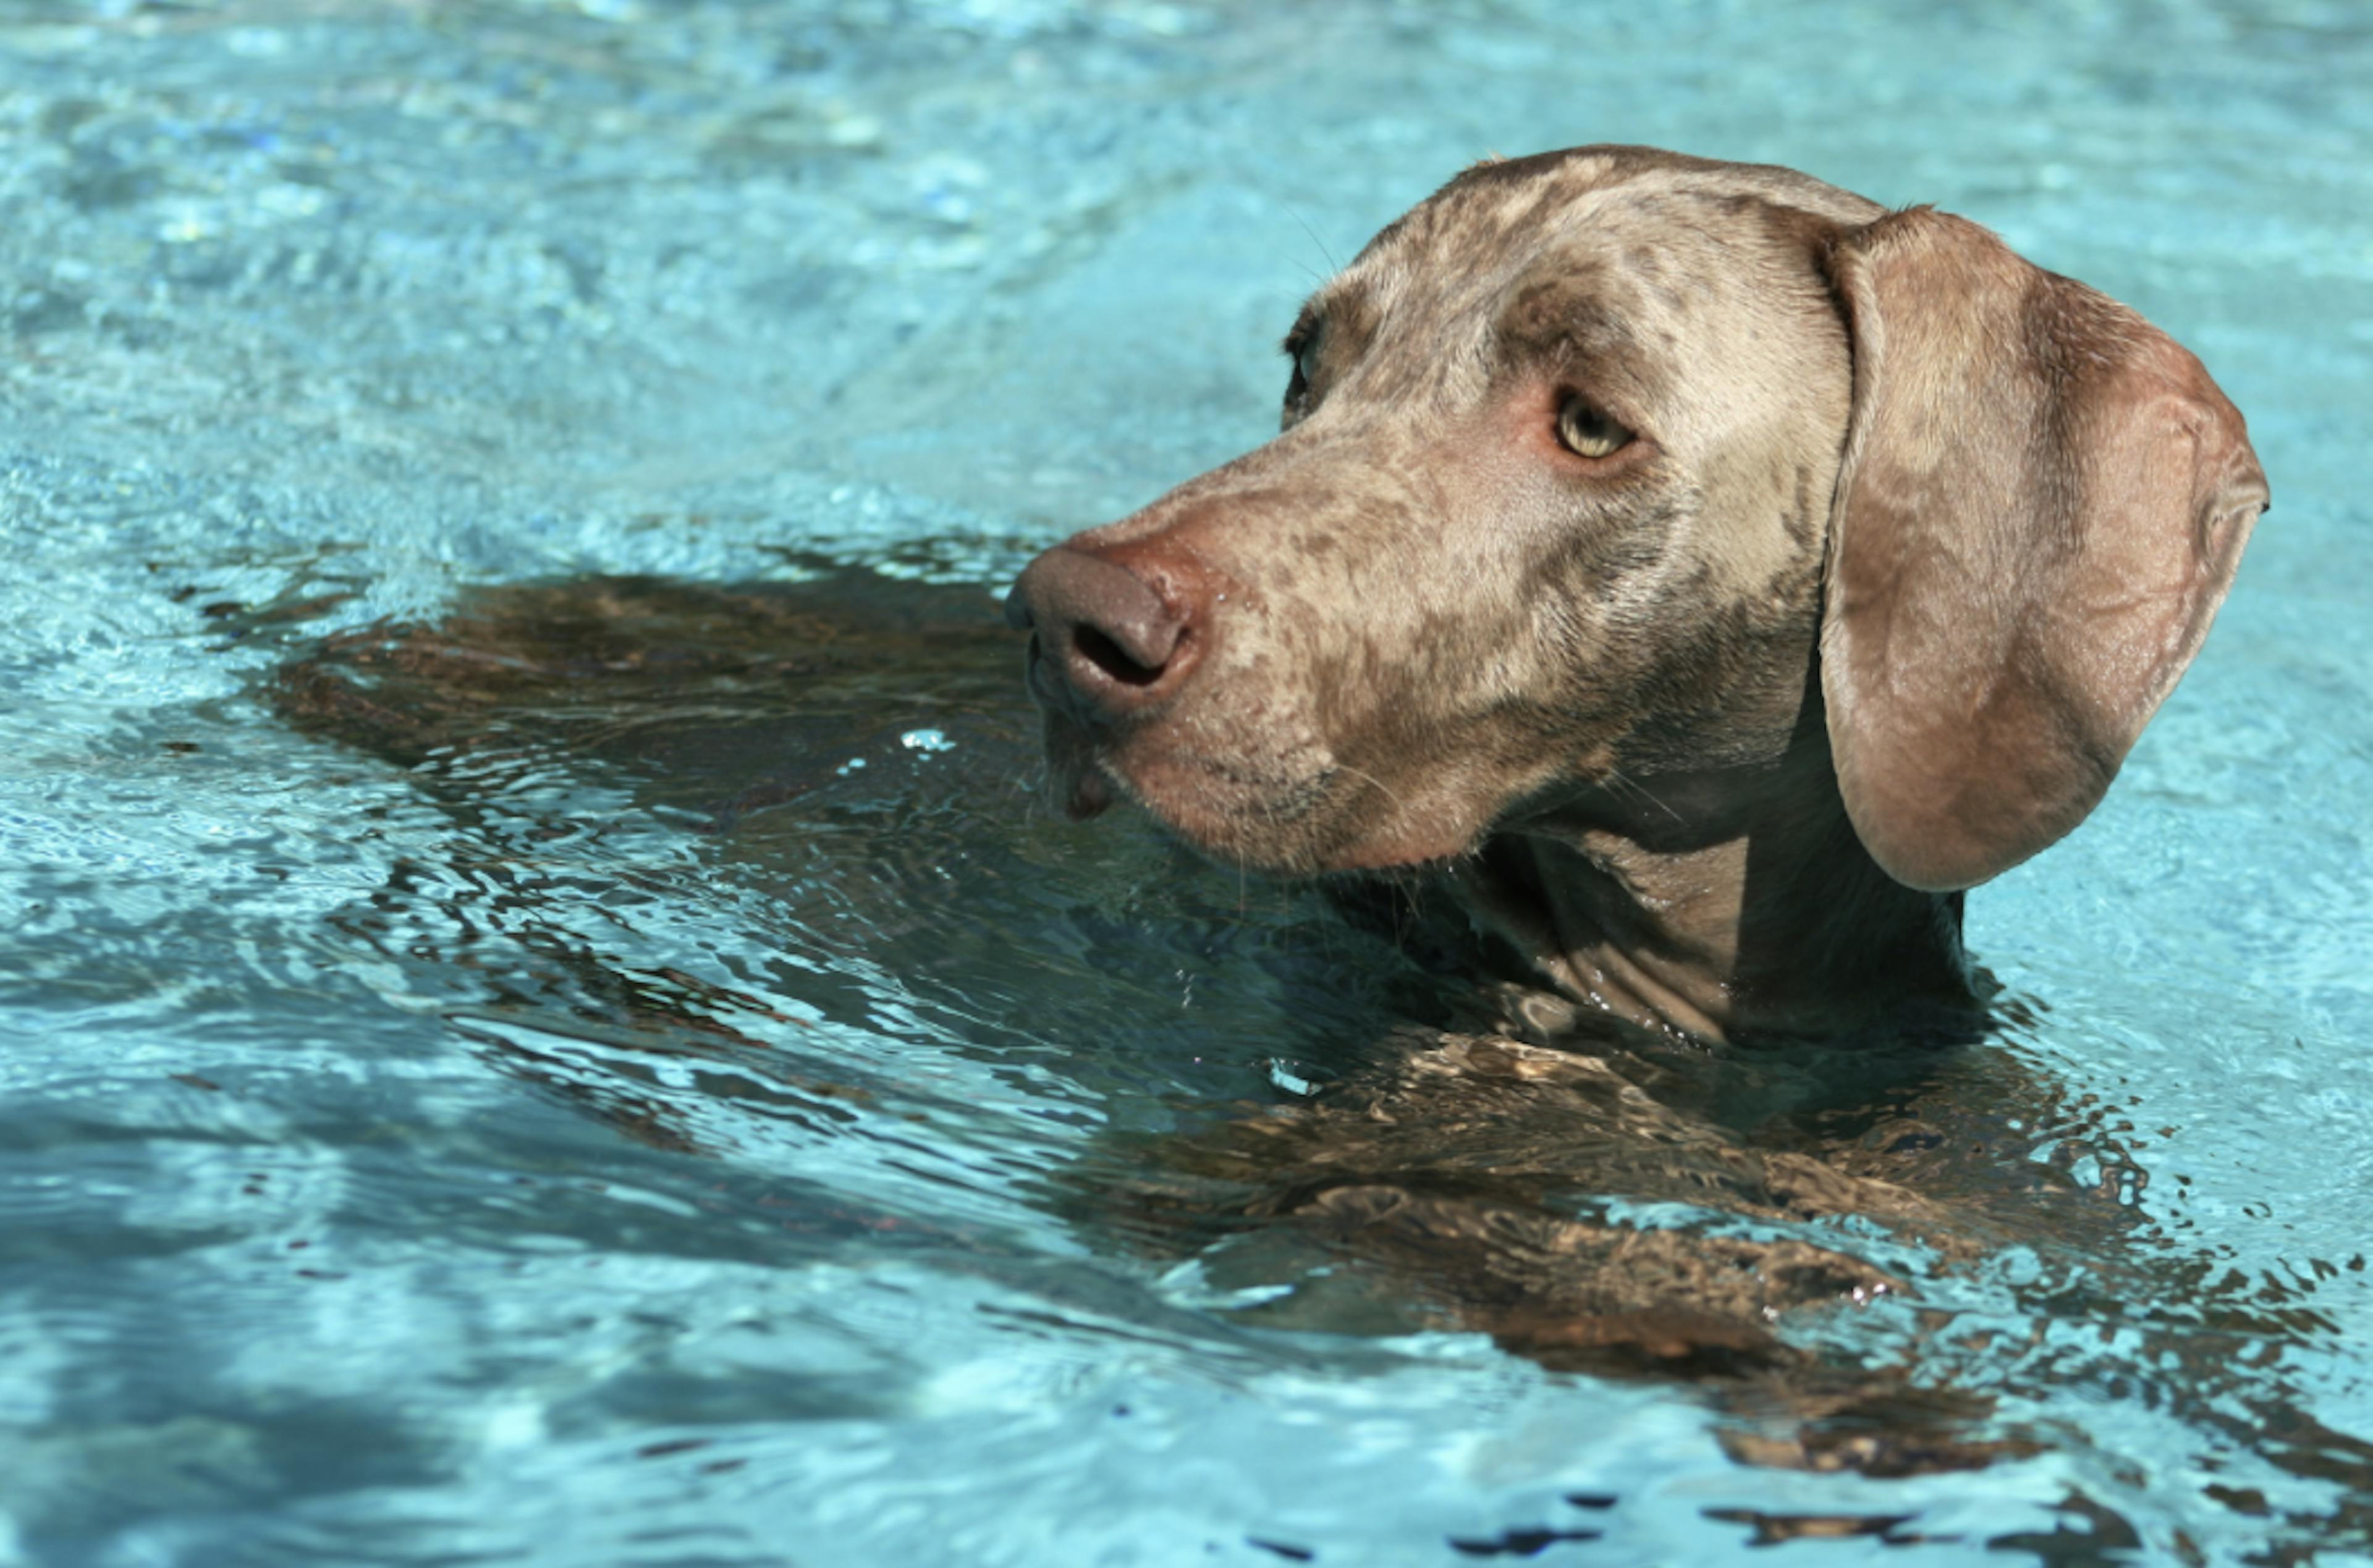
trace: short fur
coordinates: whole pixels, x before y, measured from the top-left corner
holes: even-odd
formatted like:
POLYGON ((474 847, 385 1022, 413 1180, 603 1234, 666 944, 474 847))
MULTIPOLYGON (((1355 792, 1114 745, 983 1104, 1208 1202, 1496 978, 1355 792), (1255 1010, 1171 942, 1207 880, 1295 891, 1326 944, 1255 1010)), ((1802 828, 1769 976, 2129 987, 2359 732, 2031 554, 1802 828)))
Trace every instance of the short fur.
POLYGON ((1124 795, 1212 856, 1290 875, 1424 867, 1573 1001, 1701 1037, 1847 1028, 1913 998, 1965 995, 1958 892, 2030 855, 2082 819, 2201 642, 2268 492, 2239 415, 2191 355, 2122 306, 2022 261, 1982 227, 1923 208, 1897 214, 1794 172, 1622 147, 1592 147, 1476 167, 1389 226, 1307 304, 1286 343, 1295 365, 1276 440, 1042 556, 1015 588, 1058 794, 1080 816, 1124 795), (1635 436, 1611 457, 1580 458, 1558 440, 1559 408, 1577 396, 1635 436))

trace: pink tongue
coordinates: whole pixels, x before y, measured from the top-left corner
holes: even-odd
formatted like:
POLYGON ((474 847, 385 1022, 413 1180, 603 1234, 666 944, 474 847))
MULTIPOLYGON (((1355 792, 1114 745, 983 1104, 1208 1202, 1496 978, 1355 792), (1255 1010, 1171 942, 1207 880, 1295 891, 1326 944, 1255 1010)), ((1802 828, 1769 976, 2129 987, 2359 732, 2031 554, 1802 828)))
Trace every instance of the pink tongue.
POLYGON ((1102 813, 1112 802, 1110 785, 1102 775, 1093 771, 1087 771, 1081 773, 1073 784, 1066 807, 1067 816, 1073 820, 1085 820, 1102 813))

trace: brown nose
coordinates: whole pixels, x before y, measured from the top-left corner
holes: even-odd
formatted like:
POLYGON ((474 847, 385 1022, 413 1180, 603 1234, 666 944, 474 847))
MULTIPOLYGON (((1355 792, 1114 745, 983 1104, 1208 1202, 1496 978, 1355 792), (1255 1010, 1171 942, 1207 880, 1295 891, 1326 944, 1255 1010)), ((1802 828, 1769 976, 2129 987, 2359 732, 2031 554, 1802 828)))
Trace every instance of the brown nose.
POLYGON ((1199 595, 1176 603, 1126 564, 1066 545, 1046 551, 1025 569, 1005 601, 1007 621, 1017 630, 1035 630, 1034 655, 1052 666, 1081 718, 1114 720, 1159 703, 1174 691, 1198 654, 1199 595))

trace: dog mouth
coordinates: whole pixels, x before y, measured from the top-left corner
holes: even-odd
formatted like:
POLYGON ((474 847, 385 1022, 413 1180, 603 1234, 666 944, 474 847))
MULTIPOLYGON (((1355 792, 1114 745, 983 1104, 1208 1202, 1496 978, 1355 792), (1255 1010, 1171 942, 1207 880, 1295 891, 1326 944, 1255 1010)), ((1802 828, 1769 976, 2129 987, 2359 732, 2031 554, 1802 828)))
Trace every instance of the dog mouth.
POLYGON ((1220 864, 1288 877, 1396 870, 1438 865, 1464 852, 1467 840, 1413 831, 1400 822, 1392 794, 1367 772, 1339 761, 1315 739, 1268 758, 1244 749, 1215 755, 1181 744, 1162 726, 1113 731, 1084 726, 1055 705, 1045 710, 1046 800, 1070 821, 1089 821, 1118 805, 1133 806, 1186 846, 1220 864))
POLYGON ((1080 726, 1049 710, 1046 716, 1046 797, 1066 819, 1077 822, 1097 818, 1123 797, 1125 785, 1095 757, 1095 749, 1080 726))
POLYGON ((1254 840, 1273 838, 1302 842, 1327 836, 1326 827, 1339 791, 1340 771, 1326 761, 1323 748, 1308 742, 1272 761, 1246 749, 1214 754, 1181 741, 1178 724, 1090 725, 1043 697, 1047 800, 1071 821, 1088 820, 1124 802, 1135 806, 1192 847, 1234 861, 1302 860, 1307 852, 1289 848, 1264 854, 1254 840))

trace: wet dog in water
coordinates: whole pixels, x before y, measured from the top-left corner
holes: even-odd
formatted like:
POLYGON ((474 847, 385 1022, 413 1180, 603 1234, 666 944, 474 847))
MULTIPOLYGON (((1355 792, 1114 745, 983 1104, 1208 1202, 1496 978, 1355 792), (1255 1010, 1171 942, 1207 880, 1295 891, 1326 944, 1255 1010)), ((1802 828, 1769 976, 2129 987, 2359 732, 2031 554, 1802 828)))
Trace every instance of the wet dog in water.
POLYGON ((2024 261, 1976 224, 1922 207, 1896 213, 1790 170, 1596 146, 1476 167, 1394 224, 1307 303, 1291 332, 1282 434, 1264 447, 1035 560, 1012 591, 1058 800, 1077 817, 1125 796, 1215 858, 1293 874, 1415 868, 1438 878, 1569 1005, 1701 1039, 1835 1033, 1923 1001, 1966 996, 1959 893, 2052 842, 2088 813, 2206 633, 2268 492, 2239 414, 2192 355, 2122 305, 2024 261))
MULTIPOLYGON (((1895 214, 1794 173, 1596 148, 1474 169, 1379 237, 1294 326, 1284 432, 1275 442, 1031 564, 1015 591, 1059 802, 1080 816, 1126 796, 1216 861, 1298 875, 1365 871, 1442 884, 1529 966, 1522 1006, 1561 994, 1566 1024, 1539 1039, 1463 1020, 1352 1040, 1322 1090, 1154 1138, 1114 1131, 1049 1195, 1093 1234, 1194 1258, 1213 1284, 1258 1286, 1242 1318, 1329 1330, 1434 1324, 1475 1330, 1548 1365, 1695 1376, 1720 1389, 1734 1452, 1764 1462, 1891 1472, 1979 1463, 2046 1439, 1991 1423, 1985 1397, 2059 1376, 1931 1307, 1916 1319, 1824 1312, 1827 1304, 1926 1295, 1951 1272, 2015 1243, 2042 1260, 2031 1284, 2002 1283, 2039 1320, 2099 1296, 2242 1320, 2215 1259, 2123 1245, 2143 1180, 2110 1108, 2005 1051, 1941 1051, 1903 1020, 1942 1000, 1950 1040, 1970 1032, 1958 891, 2042 847, 2087 811, 2203 636, 2267 492, 2237 415, 2190 355, 2118 305, 2021 261, 1979 227, 1924 209, 1895 214), (1785 1049, 1707 1051, 1700 1041, 1779 1036, 1785 1049)), ((848 579, 746 592, 592 580, 488 591, 438 627, 364 628, 285 672, 292 718, 414 765, 467 817, 486 811, 485 759, 535 742, 534 766, 630 764, 691 802, 725 795, 714 826, 846 789, 863 738, 978 709, 964 753, 1023 762, 973 596, 922 610, 915 587, 848 579)), ((550 983, 684 1054, 762 1050, 730 1028, 774 1001, 622 972, 584 952, 550 983)), ((801 861, 777 880, 859 901, 869 962, 910 932, 915 963, 968 944, 1013 963, 1003 926, 801 861)), ((696 1149, 696 1107, 625 1074, 569 1087, 634 1136, 696 1149)), ((2222 1342, 2176 1333, 2134 1360, 2182 1359, 2181 1399, 2249 1403, 2222 1342)), ((1026 882, 1019 863, 963 885, 979 901, 1026 882)), ((955 865, 992 839, 917 850, 955 865)), ((497 1058, 532 1075, 545 1069, 490 1035, 497 1058)))
MULTIPOLYGON (((877 973, 958 1005, 967 1051, 1026 1055, 1100 1086, 1125 1063, 1147 1069, 1134 1104, 1033 1190, 1099 1251, 1192 1260, 1197 1279, 1242 1299, 1199 1330, 1225 1338, 1243 1323, 1343 1334, 1438 1327, 1477 1331, 1547 1365, 1689 1379, 1713 1399, 1732 1451, 1759 1462, 1888 1472, 1975 1464, 2056 1439, 2016 1420, 2071 1376, 2135 1378, 2198 1421, 2312 1432, 2262 1358, 2235 1353, 2317 1331, 2303 1287, 2240 1274, 2133 1202, 2146 1180, 2127 1097, 2061 1073, 2012 1008, 1996 1007, 1999 1050, 1950 1051, 1901 1019, 1853 1042, 1720 1051, 1613 1022, 1531 1044, 1455 1013, 1487 954, 1427 923, 1380 943, 1285 887, 1256 898, 1132 828, 1081 846, 1026 804, 1035 717, 1011 681, 1011 641, 980 591, 814 564, 811 580, 727 585, 595 577, 469 588, 434 622, 359 626, 308 647, 279 672, 274 695, 292 724, 394 764, 425 809, 407 819, 424 855, 333 919, 450 993, 454 1025, 488 1063, 645 1144, 725 1156, 744 1115, 762 1137, 920 1136, 939 1114, 931 1074, 902 1078, 894 1051, 848 1062, 836 1032, 808 1033, 790 1013, 881 1031, 877 973), (796 961, 772 973, 651 967, 609 950, 588 893, 668 841, 671 826, 702 842, 696 858, 660 857, 630 889, 650 910, 681 904, 684 877, 719 888, 796 961), (1147 1006, 1182 966, 1257 984, 1238 1008, 1147 1006), (2000 1333, 2006 1301, 2018 1323, 2105 1315, 2143 1337, 2104 1345, 2000 1333), (1231 1101, 1246 1063, 1292 1060, 1316 1089, 1231 1101), (943 730, 963 767, 903 744, 923 724, 943 730), (582 814, 588 801, 619 813, 632 849, 600 850, 614 824, 582 814)), ((1007 1242, 918 1207, 874 1215, 860 1182, 801 1225, 890 1224, 957 1257, 1007 1242)), ((718 1168, 767 1203, 792 1202, 803 1186, 730 1156, 718 1168)), ((283 610, 266 608, 234 631, 269 636, 283 610)), ((2341 1442, 2326 1433, 2298 1452, 2321 1466, 2341 1442)))

